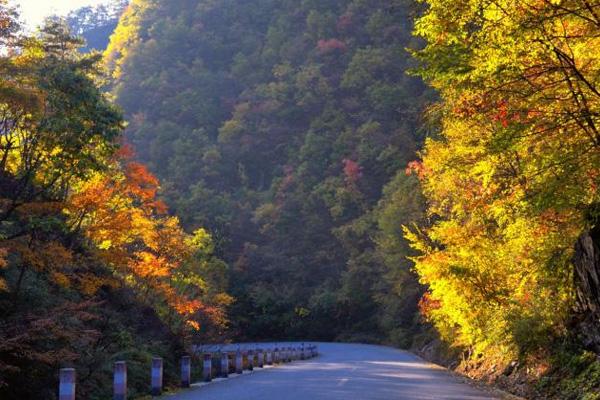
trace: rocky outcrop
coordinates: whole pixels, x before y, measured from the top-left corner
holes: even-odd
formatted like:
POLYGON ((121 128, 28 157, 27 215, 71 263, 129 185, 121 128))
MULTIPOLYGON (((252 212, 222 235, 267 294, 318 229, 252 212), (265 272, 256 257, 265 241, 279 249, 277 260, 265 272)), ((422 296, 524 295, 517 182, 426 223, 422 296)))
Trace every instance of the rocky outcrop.
POLYGON ((581 339, 586 348, 593 350, 597 353, 600 353, 600 238, 600 229, 594 229, 581 235, 576 244, 573 261, 574 267, 574 282, 576 294, 576 308, 575 306, 576 317, 575 322, 581 339))

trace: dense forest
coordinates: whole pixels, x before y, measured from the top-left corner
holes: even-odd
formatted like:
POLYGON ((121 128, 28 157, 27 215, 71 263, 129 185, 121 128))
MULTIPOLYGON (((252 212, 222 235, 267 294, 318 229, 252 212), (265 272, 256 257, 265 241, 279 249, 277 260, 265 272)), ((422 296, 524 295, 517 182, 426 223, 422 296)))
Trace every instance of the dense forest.
POLYGON ((106 370, 117 357, 128 359, 133 396, 145 389, 142 365, 154 353, 172 362, 192 343, 297 339, 381 343, 405 348, 529 398, 600 399, 600 197, 600 3, 592 0, 219 0, 116 0, 105 6, 76 9, 64 19, 53 18, 32 37, 20 32, 15 11, 0 0, 0 39, 7 50, 2 56, 0 140, 0 398, 54 398, 52 382, 57 366, 74 365, 88 377, 83 386, 84 399, 106 398, 106 370), (39 385, 25 385, 24 369, 40 377, 39 385))
POLYGON ((242 338, 307 338, 328 340, 351 338, 370 340, 392 339, 395 343, 407 345, 421 289, 410 271, 409 252, 400 227, 421 218, 423 206, 416 177, 405 175, 406 164, 414 159, 425 134, 420 115, 431 94, 420 80, 405 73, 414 64, 406 48, 415 45, 408 17, 416 12, 416 6, 408 1, 184 1, 171 2, 134 1, 122 19, 107 51, 107 61, 115 80, 113 92, 130 122, 126 135, 140 158, 161 181, 165 200, 189 230, 204 225, 215 235, 220 256, 230 264, 230 292, 236 300, 231 308, 232 334, 242 338))

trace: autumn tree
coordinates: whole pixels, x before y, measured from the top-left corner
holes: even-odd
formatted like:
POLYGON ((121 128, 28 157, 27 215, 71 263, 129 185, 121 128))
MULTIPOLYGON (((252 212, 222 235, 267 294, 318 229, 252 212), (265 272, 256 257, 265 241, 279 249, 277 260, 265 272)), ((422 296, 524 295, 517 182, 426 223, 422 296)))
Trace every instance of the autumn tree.
POLYGON ((442 102, 430 111, 432 118, 440 121, 440 136, 427 140, 421 165, 415 164, 428 199, 431 224, 423 229, 412 229, 408 236, 422 253, 416 260, 416 268, 423 282, 429 286, 429 299, 437 306, 429 308, 429 316, 447 339, 455 344, 481 350, 494 348, 509 356, 522 351, 535 350, 548 338, 563 334, 573 301, 573 268, 571 262, 575 242, 582 233, 596 225, 598 151, 597 132, 600 115, 598 34, 600 5, 584 0, 563 1, 474 1, 468 2, 426 1, 427 10, 417 22, 415 32, 427 41, 426 47, 415 53, 422 63, 421 73, 441 94, 442 102))
MULTIPOLYGON (((120 137, 124 124, 120 111, 100 88, 104 77, 99 54, 80 54, 81 40, 72 36, 63 20, 53 18, 33 37, 19 33, 12 10, 0 1, 0 34, 6 50, 0 57, 0 130, 0 359, 0 397, 4 399, 42 398, 56 399, 56 371, 62 366, 76 366, 81 377, 78 395, 94 400, 108 397, 110 389, 110 366, 116 357, 127 359, 130 370, 132 395, 146 390, 146 365, 152 354, 161 354, 169 363, 184 352, 193 335, 204 340, 221 335, 227 322, 225 308, 232 300, 226 293, 225 265, 213 255, 211 235, 201 228, 192 235, 185 233, 176 218, 169 216, 165 207, 157 198, 159 183, 143 166, 124 157, 120 137)), ((166 373, 166 381, 178 379, 166 373)))
POLYGON ((1 204, 0 219, 5 225, 5 246, 20 254, 21 269, 12 294, 16 303, 26 268, 42 268, 49 263, 63 264, 68 257, 68 252, 52 232, 64 223, 56 214, 60 209, 72 182, 84 178, 92 171, 102 169, 105 158, 117 147, 112 143, 122 126, 120 112, 104 98, 91 76, 96 72, 97 56, 78 56, 75 49, 81 43, 69 35, 65 25, 52 20, 40 33, 40 37, 23 39, 25 44, 17 56, 5 60, 9 69, 2 106, 4 134, 0 140, 1 156, 0 166, 4 190, 1 204), (23 218, 28 223, 15 223, 14 218, 23 218))
MULTIPOLYGON (((201 324, 220 332, 226 323, 223 307, 231 302, 223 284, 204 280, 203 274, 207 269, 223 268, 219 261, 212 257, 212 238, 203 228, 190 235, 186 234, 180 226, 177 218, 166 215, 166 207, 157 197, 158 181, 144 166, 123 156, 112 164, 108 171, 96 174, 73 189, 73 194, 68 199, 69 225, 89 238, 100 258, 113 268, 119 279, 135 289, 141 300, 154 308, 174 332, 184 336, 201 328, 201 324)), ((93 294, 105 282, 97 281, 96 285, 87 287, 93 294)))

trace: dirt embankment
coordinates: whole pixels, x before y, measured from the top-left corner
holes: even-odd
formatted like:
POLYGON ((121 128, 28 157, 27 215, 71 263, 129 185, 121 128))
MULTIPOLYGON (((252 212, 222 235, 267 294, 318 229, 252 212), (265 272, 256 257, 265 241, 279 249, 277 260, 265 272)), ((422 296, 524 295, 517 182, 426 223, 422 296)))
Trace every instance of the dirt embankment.
POLYGON ((593 352, 577 349, 558 347, 546 352, 539 352, 536 356, 531 355, 522 360, 502 360, 496 357, 487 357, 482 354, 461 353, 448 348, 438 338, 412 350, 427 360, 447 367, 456 374, 472 384, 484 388, 500 398, 513 399, 584 400, 600 400, 600 356, 593 352))

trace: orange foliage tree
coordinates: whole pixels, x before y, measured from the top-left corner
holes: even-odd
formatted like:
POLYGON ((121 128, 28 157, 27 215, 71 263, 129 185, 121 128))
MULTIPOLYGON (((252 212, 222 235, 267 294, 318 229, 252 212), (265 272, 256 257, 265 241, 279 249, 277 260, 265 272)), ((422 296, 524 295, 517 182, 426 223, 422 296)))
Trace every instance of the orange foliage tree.
MULTIPOLYGON (((67 204, 70 225, 87 237, 100 257, 112 267, 116 277, 135 289, 143 301, 154 307, 169 326, 181 333, 188 327, 193 331, 201 329, 201 321, 206 321, 213 326, 222 327, 226 324, 224 306, 231 302, 231 298, 224 293, 211 297, 208 283, 201 277, 202 263, 215 261, 205 259, 211 257, 212 247, 210 235, 202 228, 191 235, 186 234, 179 225, 178 219, 167 215, 165 205, 157 199, 158 181, 143 165, 131 160, 129 151, 126 149, 119 154, 108 172, 95 174, 92 178, 80 183, 69 198, 67 204)), ((93 291, 94 287, 92 282, 87 289, 93 291)))

